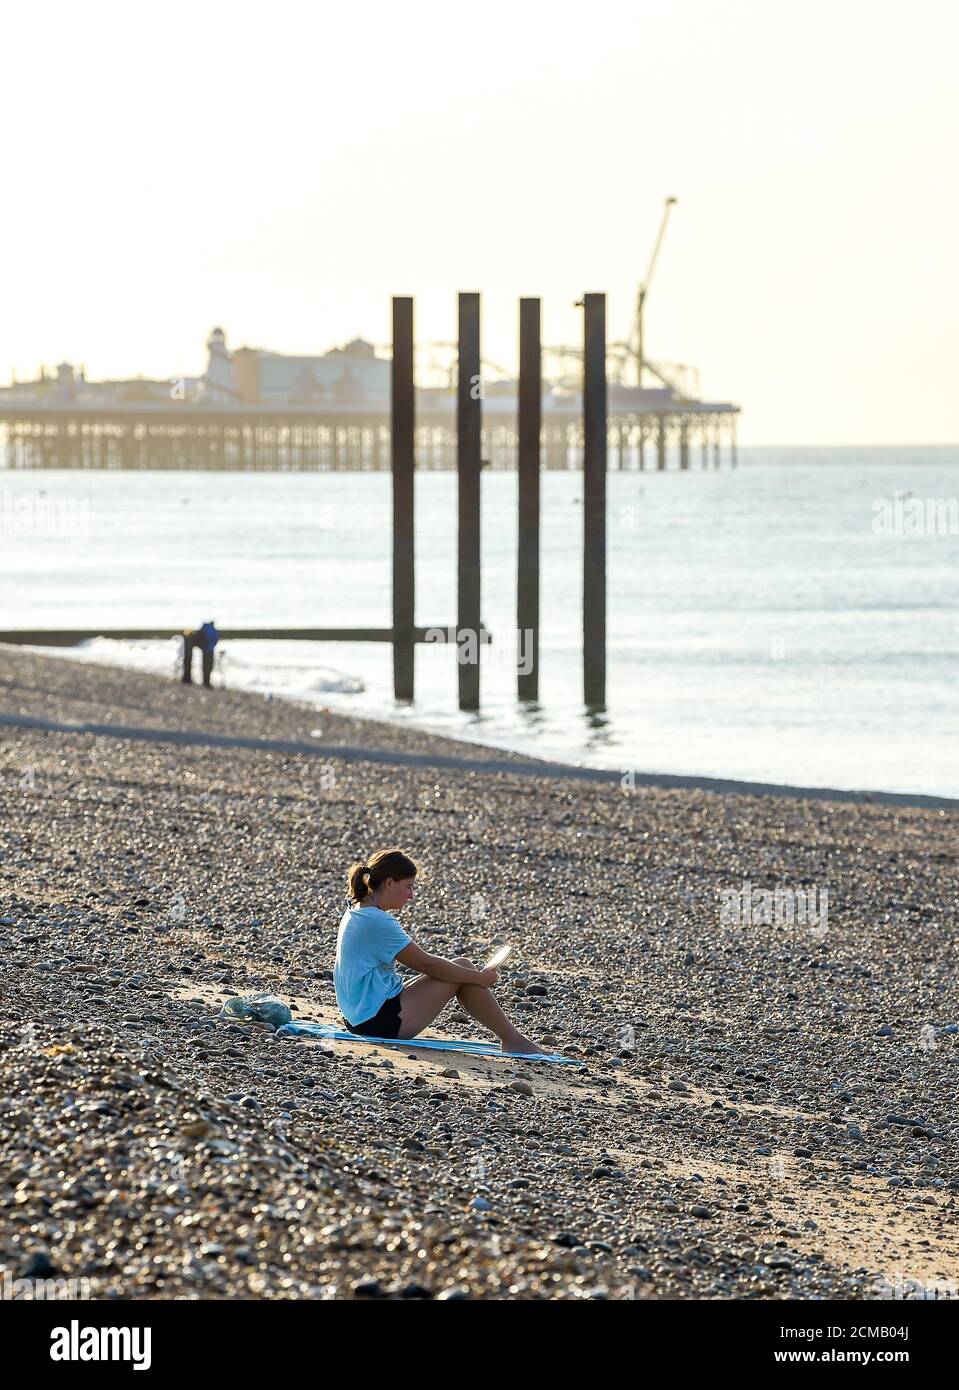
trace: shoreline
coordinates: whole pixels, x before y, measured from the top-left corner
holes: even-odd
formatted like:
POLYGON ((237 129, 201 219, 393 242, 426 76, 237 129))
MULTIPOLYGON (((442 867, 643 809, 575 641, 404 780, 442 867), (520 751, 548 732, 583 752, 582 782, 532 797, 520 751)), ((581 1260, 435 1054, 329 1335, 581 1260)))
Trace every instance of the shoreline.
MULTIPOLYGON (((743 795, 819 801, 915 807, 959 811, 959 799, 920 793, 779 784, 705 775, 614 769, 546 759, 506 745, 489 744, 439 733, 423 725, 365 714, 352 715, 333 709, 328 710, 362 728, 373 724, 390 730, 413 729, 429 739, 463 750, 458 754, 418 754, 420 765, 441 768, 493 772, 515 767, 517 758, 529 764, 529 774, 622 786, 626 790, 623 779, 629 777, 628 789, 643 788, 680 789, 726 795, 743 795), (474 751, 486 758, 466 756, 474 751)), ((359 745, 328 746, 292 741, 251 740, 237 743, 197 730, 180 730, 174 735, 132 726, 86 723, 75 725, 23 715, 15 716, 0 714, 0 726, 41 727, 67 734, 93 733, 103 736, 141 740, 164 737, 187 746, 242 746, 314 756, 319 754, 349 762, 363 760, 372 750, 359 745)), ((311 710, 320 719, 323 710, 282 692, 267 694, 238 689, 234 692, 257 700, 278 701, 311 710)), ((163 682, 164 676, 133 667, 96 661, 82 664, 122 673, 133 672, 163 682)), ((65 660, 56 648, 23 648, 0 643, 0 652, 22 650, 54 660, 65 660)), ((372 761, 391 761, 378 751, 372 761)), ((215 686, 213 695, 225 693, 215 686)))
MULTIPOLYGON (((0 726, 37 729, 74 735, 86 734, 136 741, 173 743, 181 747, 246 748, 254 751, 292 753, 345 761, 492 773, 507 771, 529 776, 579 780, 623 787, 623 773, 599 768, 537 760, 526 763, 494 759, 480 760, 441 754, 388 752, 355 746, 343 746, 217 735, 195 730, 170 731, 142 727, 91 723, 71 724, 32 717, 0 714, 0 726)), ((959 800, 918 794, 800 787, 671 774, 631 772, 629 790, 655 788, 700 791, 723 795, 743 795, 871 805, 904 806, 959 811, 959 800)), ((364 717, 362 723, 380 723, 389 728, 397 727, 387 720, 374 720, 364 717)), ((488 747, 461 742, 462 748, 488 747)), ((495 752, 513 751, 490 748, 495 752)))

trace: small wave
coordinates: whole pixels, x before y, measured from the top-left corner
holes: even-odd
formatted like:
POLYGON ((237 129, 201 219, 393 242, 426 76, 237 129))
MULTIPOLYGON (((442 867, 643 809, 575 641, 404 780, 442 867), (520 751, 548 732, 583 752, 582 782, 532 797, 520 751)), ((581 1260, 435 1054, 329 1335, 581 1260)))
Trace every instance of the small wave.
POLYGON ((302 649, 292 651, 280 644, 273 650, 274 644, 265 645, 261 653, 253 653, 250 643, 243 643, 242 649, 231 643, 224 643, 220 667, 228 684, 295 697, 324 693, 358 694, 364 692, 366 686, 359 678, 324 665, 304 660, 302 649))
POLYGON ((226 683, 236 687, 268 691, 277 695, 295 698, 324 693, 359 694, 365 692, 365 685, 360 679, 331 670, 311 668, 298 671, 268 666, 258 669, 248 665, 239 670, 227 656, 221 669, 226 683))
MULTIPOLYGON (((364 693, 366 686, 359 678, 329 667, 303 661, 301 653, 284 662, 277 662, 265 643, 261 659, 257 660, 246 643, 242 654, 227 641, 219 648, 214 677, 214 684, 222 683, 226 687, 301 699, 328 693, 352 695, 364 693)), ((173 678, 177 674, 181 651, 180 637, 163 640, 121 640, 96 636, 69 648, 57 648, 56 654, 73 660, 122 666, 142 672, 173 678)), ((50 648, 34 648, 50 655, 50 648)), ((195 678, 199 675, 195 660, 195 678)))

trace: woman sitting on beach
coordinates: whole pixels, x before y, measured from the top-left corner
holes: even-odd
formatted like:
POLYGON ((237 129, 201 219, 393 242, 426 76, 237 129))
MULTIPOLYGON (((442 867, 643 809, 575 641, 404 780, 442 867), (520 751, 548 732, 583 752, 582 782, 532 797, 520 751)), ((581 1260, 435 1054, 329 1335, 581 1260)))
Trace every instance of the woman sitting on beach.
POLYGON ((465 1011, 500 1037, 503 1052, 539 1053, 542 1049, 513 1025, 496 1002, 491 991, 499 976, 495 969, 477 970, 465 956, 449 960, 418 948, 393 915, 412 899, 417 866, 404 852, 394 849, 376 852, 366 864, 353 864, 347 877, 350 902, 339 925, 334 972, 336 998, 348 1028, 354 1033, 383 1038, 411 1039, 438 1016, 455 994, 465 1011), (404 986, 395 965, 397 961, 423 973, 404 986))

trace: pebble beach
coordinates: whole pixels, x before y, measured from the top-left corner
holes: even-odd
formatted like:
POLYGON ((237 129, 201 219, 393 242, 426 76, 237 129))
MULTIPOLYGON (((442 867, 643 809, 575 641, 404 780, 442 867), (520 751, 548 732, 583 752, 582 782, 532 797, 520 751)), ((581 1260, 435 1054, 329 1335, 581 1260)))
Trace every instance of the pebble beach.
MULTIPOLYGON (((496 770, 439 765, 444 756, 483 760, 482 748, 244 692, 210 689, 4 647, 0 715, 49 722, 49 728, 0 723, 0 1264, 4 1278, 77 1280, 90 1299, 861 1299, 959 1297, 959 1039, 957 810, 599 784, 535 771, 530 760, 495 749, 496 770), (415 901, 400 921, 424 950, 481 964, 494 946, 513 943, 495 995, 523 1031, 581 1066, 292 1037, 217 1017, 227 997, 267 991, 289 1004, 297 1019, 340 1024, 331 971, 349 864, 388 846, 400 846, 420 864, 415 901), (828 891, 828 924, 729 919, 720 905, 747 883, 754 891, 828 891), (63 729, 88 723, 140 730, 138 737, 63 729), (377 761, 340 758, 325 747, 377 750, 377 761), (315 746, 311 753, 250 746, 258 739, 315 746), (176 742, 183 729, 217 740, 176 742)), ((453 1002, 426 1032, 436 1037, 494 1040, 453 1002)))

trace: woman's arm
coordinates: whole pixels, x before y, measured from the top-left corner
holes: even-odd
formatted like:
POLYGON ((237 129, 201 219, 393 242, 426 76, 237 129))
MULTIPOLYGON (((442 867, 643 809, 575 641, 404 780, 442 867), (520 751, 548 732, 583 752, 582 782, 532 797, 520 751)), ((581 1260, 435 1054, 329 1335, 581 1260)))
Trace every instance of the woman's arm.
POLYGON ((425 952, 412 942, 396 954, 395 960, 433 978, 450 983, 468 983, 488 986, 495 982, 496 971, 480 971, 464 966, 460 966, 444 958, 425 952))

